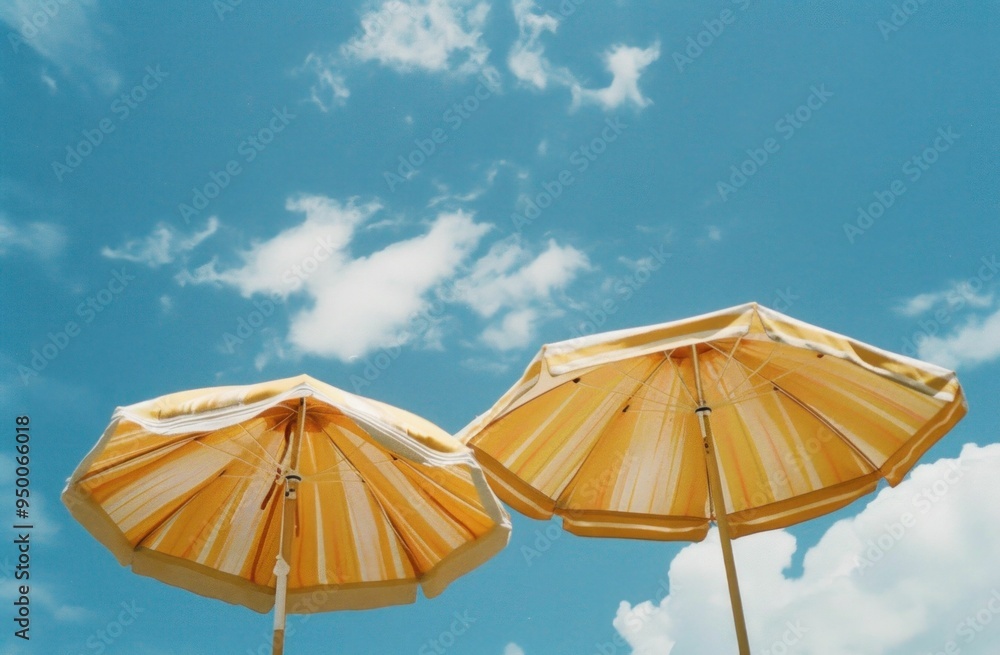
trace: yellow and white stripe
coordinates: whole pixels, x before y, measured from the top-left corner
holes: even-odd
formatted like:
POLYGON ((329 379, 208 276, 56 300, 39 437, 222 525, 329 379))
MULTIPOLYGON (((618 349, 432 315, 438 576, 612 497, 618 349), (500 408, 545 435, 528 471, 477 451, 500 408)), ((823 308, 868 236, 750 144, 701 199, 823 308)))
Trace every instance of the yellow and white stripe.
POLYGON ((686 320, 587 337, 544 346, 518 382, 492 409, 472 422, 457 437, 474 449, 501 498, 520 511, 537 519, 561 515, 567 530, 582 535, 696 541, 704 537, 716 512, 725 511, 733 537, 786 526, 838 509, 873 490, 881 477, 896 485, 924 452, 964 416, 967 406, 954 372, 875 348, 752 303, 686 320), (698 405, 691 347, 697 348, 705 404, 712 409, 711 419, 723 481, 723 503, 713 508, 708 487, 704 447, 695 412, 698 405))
POLYGON ((418 585, 429 598, 438 594, 453 580, 484 562, 506 545, 511 525, 469 449, 429 422, 404 411, 339 390, 306 376, 261 384, 187 391, 118 409, 103 437, 72 475, 62 496, 70 511, 123 565, 172 585, 267 613, 273 605, 285 474, 289 472, 291 436, 301 398, 305 398, 305 420, 298 460, 299 485, 294 534, 289 552, 288 613, 368 608, 415 601, 418 585))

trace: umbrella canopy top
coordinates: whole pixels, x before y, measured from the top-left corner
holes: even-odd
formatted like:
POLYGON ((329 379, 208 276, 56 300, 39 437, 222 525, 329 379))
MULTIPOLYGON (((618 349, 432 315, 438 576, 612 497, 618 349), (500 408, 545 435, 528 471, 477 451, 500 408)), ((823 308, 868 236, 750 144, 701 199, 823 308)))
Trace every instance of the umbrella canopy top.
POLYGON ((726 512, 734 536, 790 525, 842 507, 875 487, 881 477, 896 485, 924 452, 965 414, 966 404, 954 372, 880 349, 792 318, 753 302, 689 319, 584 337, 543 346, 521 378, 491 409, 464 428, 456 437, 473 447, 503 500, 536 519, 562 514, 566 528, 581 535, 700 540, 717 512, 726 512), (709 408, 722 472, 724 499, 713 504, 709 496, 701 431, 695 411, 700 408, 709 408))
POLYGON ((488 559, 508 542, 510 520, 493 494, 471 451, 432 423, 400 409, 340 390, 306 375, 254 385, 208 388, 171 394, 117 409, 103 436, 70 477, 62 498, 72 513, 123 565, 172 585, 264 612, 273 605, 286 480, 295 479, 294 536, 285 554, 291 569, 288 580, 288 611, 294 613, 375 607, 414 601, 419 586, 429 598, 440 593, 452 581, 488 559))
POLYGON ((446 454, 464 453, 467 449, 449 434, 426 419, 399 408, 368 398, 353 394, 304 374, 294 377, 248 385, 211 387, 178 392, 119 408, 115 414, 162 434, 175 434, 188 431, 193 423, 203 429, 235 424, 268 408, 302 397, 313 397, 367 424, 380 424, 386 427, 386 437, 402 433, 435 453, 446 454))

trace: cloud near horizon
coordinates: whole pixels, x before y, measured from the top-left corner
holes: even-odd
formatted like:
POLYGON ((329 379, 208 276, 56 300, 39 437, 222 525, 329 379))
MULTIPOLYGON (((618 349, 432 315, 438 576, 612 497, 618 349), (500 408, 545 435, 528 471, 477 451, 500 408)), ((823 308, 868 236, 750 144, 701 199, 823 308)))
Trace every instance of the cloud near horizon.
MULTIPOLYGON (((835 522, 805 555, 801 576, 787 574, 798 546, 795 538, 785 529, 745 537, 734 542, 740 583, 753 653, 783 652, 816 655, 912 655, 916 653, 960 652, 964 655, 994 655, 1000 642, 1000 570, 994 560, 1000 549, 1000 534, 991 528, 1000 523, 1000 507, 982 500, 1000 495, 1000 444, 965 445, 959 456, 919 466, 897 488, 884 488, 858 515, 835 522)), ((713 529, 706 541, 685 547, 669 565, 669 595, 658 600, 621 604, 613 624, 637 653, 671 653, 675 655, 712 655, 737 649, 717 530, 713 529)))

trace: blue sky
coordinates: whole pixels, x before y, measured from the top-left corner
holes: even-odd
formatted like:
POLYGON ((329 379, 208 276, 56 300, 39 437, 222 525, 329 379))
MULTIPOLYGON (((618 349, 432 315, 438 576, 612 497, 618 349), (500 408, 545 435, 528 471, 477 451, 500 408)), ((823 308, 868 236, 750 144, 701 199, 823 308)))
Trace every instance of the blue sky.
MULTIPOLYGON (((995 653, 1000 631, 988 602, 1000 583, 993 557, 1000 535, 981 498, 997 491, 997 367, 1000 363, 1000 191, 997 184, 997 7, 951 7, 941 3, 676 3, 422 0, 280 6, 222 0, 139 8, 97 0, 39 2, 13 0, 0 4, 0 254, 5 319, 0 327, 3 421, 30 414, 34 444, 33 491, 38 498, 34 637, 27 645, 2 634, 5 653, 256 653, 271 620, 132 575, 73 522, 57 499, 64 480, 102 432, 113 408, 184 388, 251 382, 303 373, 411 410, 455 432, 509 388, 540 344, 588 332, 662 322, 754 300, 809 322, 958 370, 970 401, 970 416, 926 456, 928 476, 954 459, 972 469, 894 550, 907 566, 879 566, 888 591, 855 599, 894 627, 864 640, 870 653, 908 653, 960 644, 963 653, 995 653), (927 581, 917 573, 950 565, 978 572, 927 581), (977 613, 992 619, 968 641, 959 624, 977 613), (934 539, 950 527, 963 537, 942 551, 934 539)), ((437 599, 379 611, 312 616, 288 638, 291 652, 439 652, 509 655, 587 655, 675 645, 674 654, 714 652, 676 608, 706 606, 700 615, 728 620, 728 609, 699 596, 698 557, 710 546, 578 539, 547 524, 516 517, 511 547, 437 599), (667 570, 690 585, 671 590, 667 570)), ((807 549, 817 562, 836 549, 835 521, 875 538, 919 489, 917 475, 898 489, 804 526, 738 544, 737 557, 760 564, 762 591, 797 580, 790 597, 821 616, 838 598, 802 568, 807 549)), ((744 594, 764 648, 785 638, 789 652, 833 653, 786 629, 787 607, 744 594)), ((0 479, 13 490, 9 445, 0 479)), ((14 593, 4 566, 5 599, 14 593)))

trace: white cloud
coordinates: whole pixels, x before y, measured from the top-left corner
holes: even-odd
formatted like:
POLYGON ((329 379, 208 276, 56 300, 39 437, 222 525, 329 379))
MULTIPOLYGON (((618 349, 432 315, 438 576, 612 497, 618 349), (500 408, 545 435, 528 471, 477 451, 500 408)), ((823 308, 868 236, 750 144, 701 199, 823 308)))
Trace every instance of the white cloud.
POLYGON ((532 341, 539 318, 539 311, 531 307, 511 311, 504 316, 499 323, 488 327, 484 330, 481 336, 483 343, 494 349, 504 351, 523 347, 532 341))
POLYGON ((897 313, 909 317, 914 317, 924 314, 933 309, 942 307, 951 312, 957 311, 966 305, 975 308, 983 308, 991 306, 994 298, 993 293, 982 293, 983 283, 977 280, 978 284, 978 289, 969 281, 958 282, 953 284, 947 289, 941 291, 922 293, 907 299, 898 304, 896 308, 897 313))
POLYGON ((579 272, 588 268, 589 263, 585 254, 571 246, 561 246, 551 239, 546 250, 532 260, 530 252, 517 240, 508 239, 495 244, 486 255, 477 262, 468 276, 458 283, 464 292, 463 297, 477 313, 485 317, 492 317, 504 308, 518 308, 529 302, 548 299, 555 290, 565 288, 579 272))
POLYGON ((424 235, 392 244, 372 255, 354 260, 340 270, 320 273, 315 283, 310 279, 317 291, 314 306, 293 317, 290 339, 294 345, 308 352, 348 359, 365 353, 376 347, 395 344, 402 339, 401 332, 409 319, 428 305, 427 294, 436 286, 450 278, 458 267, 476 247, 488 228, 486 224, 477 224, 465 212, 441 213, 424 235))
POLYGON ((18 225, 9 220, 4 214, 0 213, 0 256, 6 255, 10 252, 18 250, 34 254, 44 259, 51 259, 61 253, 65 246, 67 240, 62 228, 54 224, 43 222, 32 222, 22 225, 18 225))
POLYGON ((243 261, 241 266, 218 271, 216 261, 196 269, 192 275, 181 274, 179 281, 197 283, 214 282, 236 287, 245 298, 257 293, 276 294, 283 298, 302 288, 304 281, 319 267, 336 269, 343 265, 349 256, 347 250, 356 228, 381 208, 377 201, 359 205, 354 198, 345 205, 334 199, 318 196, 302 196, 286 201, 286 210, 304 213, 306 217, 302 223, 281 232, 269 240, 255 243, 239 255, 243 261), (312 267, 312 271, 303 270, 304 263, 312 267))
MULTIPOLYGON (((1000 505, 982 501, 1000 495, 1000 443, 983 447, 968 443, 958 457, 920 466, 895 489, 884 488, 857 516, 836 522, 805 555, 801 577, 786 575, 797 547, 795 538, 784 529, 739 539, 734 545, 753 652, 791 652, 813 655, 909 655, 930 652, 994 655, 1000 640, 1000 571, 994 558, 1000 549, 1000 505)), ((637 653, 717 654, 736 650, 735 634, 730 627, 732 618, 717 532, 714 528, 706 541, 683 548, 669 567, 669 595, 655 602, 621 603, 613 624, 637 653)))
POLYGON ((946 335, 925 336, 917 342, 918 357, 952 370, 962 367, 969 367, 985 363, 1000 358, 1000 308, 984 318, 978 317, 971 317, 962 325, 946 335))
POLYGON ((474 0, 389 0, 362 17, 360 34, 350 40, 341 47, 343 57, 366 61, 374 61, 401 72, 420 70, 428 72, 476 73, 485 69, 490 50, 480 37, 490 8, 488 3, 474 0))
POLYGON ((596 104, 607 110, 618 108, 627 103, 631 103, 640 108, 647 106, 652 101, 642 95, 638 85, 639 79, 646 67, 658 59, 660 55, 660 47, 658 42, 645 49, 623 45, 616 45, 604 55, 606 67, 614 76, 609 86, 601 89, 586 89, 577 84, 572 87, 574 108, 585 103, 596 104))
POLYGON ((117 248, 103 247, 100 253, 106 258, 124 260, 142 264, 152 268, 171 263, 179 256, 192 250, 218 230, 220 221, 215 217, 210 217, 205 228, 190 235, 184 235, 171 225, 160 222, 148 236, 138 239, 130 239, 117 248))
POLYGON ((540 90, 545 90, 552 75, 562 83, 571 84, 573 80, 572 75, 564 69, 554 69, 544 54, 544 49, 540 42, 541 35, 545 32, 555 33, 560 22, 552 15, 536 12, 537 6, 533 0, 512 0, 512 8, 519 30, 519 36, 508 54, 508 66, 517 79, 540 90))
POLYGON ((559 312, 553 308, 551 298, 554 292, 565 289, 581 272, 589 268, 589 261, 584 253, 571 246, 561 246, 551 239, 543 252, 535 256, 516 239, 507 239, 493 245, 488 253, 476 262, 469 274, 457 283, 463 300, 480 316, 495 320, 484 331, 481 337, 486 345, 503 351, 528 345, 533 338, 538 323, 544 318, 559 312))
POLYGON ((503 655, 525 655, 525 651, 519 646, 515 643, 508 643, 503 651, 503 655))
MULTIPOLYGON (((242 265, 220 270, 216 261, 178 277, 182 284, 212 282, 236 288, 246 297, 256 294, 273 294, 284 298, 299 292, 307 298, 307 306, 291 316, 288 341, 297 352, 336 357, 345 361, 384 346, 396 345, 414 337, 404 332, 411 317, 427 307, 430 291, 453 276, 458 268, 475 249, 490 226, 474 222, 470 214, 462 212, 440 212, 422 235, 391 244, 369 255, 354 257, 349 247, 360 226, 381 209, 377 201, 361 205, 353 200, 346 204, 321 196, 304 196, 287 202, 288 210, 306 213, 305 221, 241 253, 242 265)), ((257 363, 260 367, 286 352, 272 346, 257 363)))
POLYGON ((722 233, 721 229, 716 226, 708 226, 708 236, 709 240, 714 241, 720 241, 722 237, 722 233))
POLYGON ((315 76, 315 82, 310 88, 310 99, 322 112, 328 112, 331 108, 344 106, 350 96, 350 91, 343 76, 337 69, 334 63, 314 53, 310 53, 306 58, 301 68, 297 72, 308 70, 315 76))
POLYGON ((99 53, 104 49, 97 36, 97 32, 107 32, 107 26, 95 25, 98 3, 94 0, 82 0, 41 3, 31 0, 12 0, 0 4, 0 21, 6 23, 10 29, 8 40, 15 53, 20 54, 23 49, 30 48, 57 66, 63 74, 68 76, 79 70, 83 70, 97 82, 102 91, 113 94, 121 82, 118 73, 108 67, 99 53))

